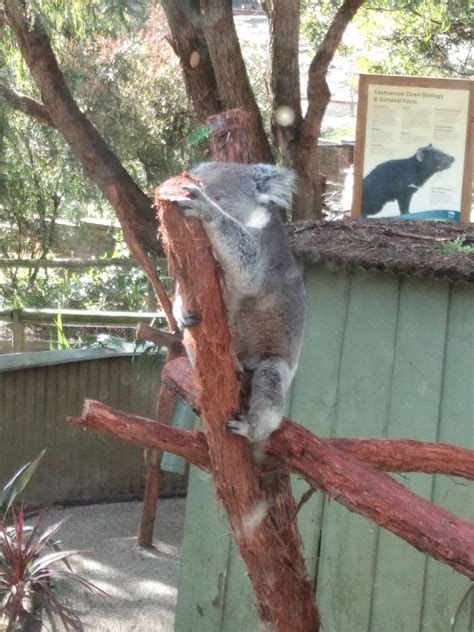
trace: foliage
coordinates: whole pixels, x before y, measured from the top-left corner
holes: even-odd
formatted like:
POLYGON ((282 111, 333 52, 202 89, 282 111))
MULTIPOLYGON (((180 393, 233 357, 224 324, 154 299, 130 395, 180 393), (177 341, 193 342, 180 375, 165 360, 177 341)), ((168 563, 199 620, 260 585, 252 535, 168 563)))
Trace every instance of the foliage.
POLYGON ((27 485, 38 466, 46 450, 43 450, 33 461, 22 466, 4 486, 0 491, 0 520, 4 520, 6 515, 17 498, 22 492, 27 485))
POLYGON ((105 594, 91 583, 73 571, 57 567, 57 563, 68 559, 80 552, 76 550, 50 550, 55 543, 52 538, 64 523, 65 518, 41 531, 44 513, 38 517, 31 528, 27 526, 23 507, 12 510, 13 525, 9 526, 4 522, 0 522, 0 613, 6 614, 8 625, 7 630, 15 630, 16 624, 26 617, 31 616, 33 608, 38 603, 51 620, 57 615, 67 630, 83 630, 82 624, 74 610, 63 603, 54 588, 54 580, 65 579, 76 582, 93 593, 99 595, 105 594))
MULTIPOLYGON (((208 130, 199 125, 187 100, 177 59, 165 39, 165 23, 160 9, 147 0, 128 2, 117 0, 84 2, 53 0, 35 0, 31 6, 42 11, 61 67, 80 107, 99 130, 140 186, 151 195, 156 184, 202 158, 207 149, 208 130)), ((68 146, 56 131, 8 108, 0 102, 0 256, 21 259, 49 257, 51 253, 57 219, 76 221, 83 216, 115 218, 114 213, 97 189, 91 185, 68 146)), ((143 272, 136 268, 110 267, 77 272, 55 270, 14 268, 0 274, 0 307, 50 307, 58 302, 67 308, 143 310, 147 308, 148 283, 143 272)), ((0 80, 30 95, 38 97, 36 89, 11 38, 8 28, 0 44, 0 80)))
POLYGON ((458 236, 456 239, 448 241, 444 243, 440 246, 440 252, 443 254, 474 254, 474 245, 463 236, 458 236))
MULTIPOLYGON (((0 275, 0 309, 36 307, 35 308, 51 307, 60 304, 62 308, 75 309, 103 310, 148 311, 150 290, 145 273, 138 266, 126 267, 113 265, 106 267, 92 267, 87 270, 47 269, 47 268, 36 269, 34 276, 26 269, 18 267, 2 271, 0 275)), ((116 248, 112 257, 131 258, 130 253, 124 244, 121 231, 116 231, 116 248)))
MULTIPOLYGON (((403 74, 433 76, 471 76, 474 70, 472 50, 474 35, 469 0, 404 0, 397 2, 390 0, 367 0, 358 11, 339 51, 343 55, 353 54, 356 59, 356 67, 358 72, 374 72, 390 74, 403 74)), ((302 21, 304 33, 315 48, 320 44, 325 33, 340 4, 334 0, 305 0, 302 21)))
POLYGON ((12 505, 29 481, 45 451, 43 451, 34 461, 23 466, 0 491, 0 539, 0 623, 6 623, 6 632, 13 632, 18 624, 30 618, 35 607, 39 605, 51 620, 57 615, 66 630, 83 630, 82 625, 75 611, 63 604, 54 588, 54 582, 60 578, 75 582, 95 594, 105 596, 105 593, 73 571, 68 562, 69 558, 79 552, 74 550, 61 550, 54 538, 66 519, 64 519, 42 530, 44 514, 40 514, 32 526, 26 523, 23 505, 16 509, 12 505), (57 564, 62 561, 67 565, 64 569, 57 564), (7 517, 11 513, 12 523, 7 522, 7 517))

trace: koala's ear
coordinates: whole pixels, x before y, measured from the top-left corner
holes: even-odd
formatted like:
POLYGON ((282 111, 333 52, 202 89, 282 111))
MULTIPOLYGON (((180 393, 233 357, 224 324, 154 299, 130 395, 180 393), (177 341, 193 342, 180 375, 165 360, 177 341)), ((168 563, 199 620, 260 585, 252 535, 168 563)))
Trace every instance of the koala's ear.
POLYGON ((279 207, 287 210, 291 208, 292 200, 292 195, 296 187, 296 177, 293 171, 285 168, 272 165, 259 164, 253 166, 252 173, 259 196, 258 201, 263 204, 273 203, 279 207))

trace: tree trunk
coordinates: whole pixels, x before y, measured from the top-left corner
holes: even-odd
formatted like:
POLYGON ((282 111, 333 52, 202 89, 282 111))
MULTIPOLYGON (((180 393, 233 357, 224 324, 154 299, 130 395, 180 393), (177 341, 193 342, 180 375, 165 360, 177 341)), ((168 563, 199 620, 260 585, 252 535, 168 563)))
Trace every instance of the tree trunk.
POLYGON ((169 41, 180 61, 187 93, 193 104, 195 111, 202 121, 222 110, 222 103, 219 98, 217 85, 213 67, 210 59, 208 47, 202 30, 200 14, 196 7, 196 2, 192 0, 162 0, 161 4, 164 8, 171 33, 169 41))
MULTIPOLYGON (((38 16, 32 19, 25 14, 22 3, 17 0, 5 0, 4 10, 9 25, 13 32, 24 59, 40 91, 43 103, 54 125, 71 147, 93 182, 98 185, 115 210, 124 228, 124 235, 128 244, 138 241, 141 247, 152 252, 160 252, 156 231, 156 221, 151 201, 131 178, 95 128, 79 109, 71 94, 59 67, 45 31, 38 16)), ((132 243, 131 250, 135 255, 136 243, 132 243)))
POLYGON ((157 197, 163 234, 172 272, 177 278, 185 307, 197 311, 201 317, 201 324, 188 330, 195 357, 195 376, 202 419, 206 425, 211 465, 217 492, 226 509, 236 543, 247 566, 256 597, 260 619, 282 632, 306 632, 318 630, 319 618, 301 552, 301 543, 295 527, 289 520, 295 505, 288 503, 288 476, 277 477, 265 484, 259 482, 256 466, 249 453, 248 442, 226 433, 224 424, 240 407, 240 386, 237 379, 237 361, 233 353, 219 279, 207 236, 200 222, 191 218, 183 219, 178 207, 172 200, 183 194, 184 178, 175 178, 161 186, 157 197), (275 504, 269 504, 269 498, 275 499, 275 504), (212 331, 212 337, 205 334, 212 331))
POLYGON ((299 45, 300 5, 299 0, 273 0, 268 10, 270 34, 271 78, 272 106, 272 127, 273 141, 285 166, 296 168, 295 160, 302 120, 299 65, 299 45))
POLYGON ((247 141, 251 162, 274 162, 269 142, 263 126, 262 118, 252 91, 243 59, 232 15, 232 3, 227 0, 201 0, 201 12, 203 29, 212 62, 220 97, 224 110, 231 110, 239 107, 249 113, 250 119, 250 125, 247 141))

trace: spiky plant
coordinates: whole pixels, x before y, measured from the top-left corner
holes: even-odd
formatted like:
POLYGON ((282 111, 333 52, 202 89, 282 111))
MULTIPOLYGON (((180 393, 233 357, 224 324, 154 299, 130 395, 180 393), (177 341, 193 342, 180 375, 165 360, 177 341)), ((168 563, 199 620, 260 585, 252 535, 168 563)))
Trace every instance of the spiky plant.
POLYGON ((64 578, 78 583, 93 593, 105 595, 102 591, 73 571, 70 567, 63 567, 57 564, 80 552, 76 550, 54 550, 56 543, 52 539, 64 523, 64 519, 42 530, 43 514, 39 516, 31 528, 25 524, 24 508, 20 507, 12 511, 13 525, 7 526, 4 522, 0 523, 0 612, 6 613, 7 623, 7 632, 13 631, 19 622, 30 617, 33 603, 38 604, 50 619, 56 614, 62 622, 66 630, 82 630, 82 625, 76 613, 62 602, 54 588, 55 581, 64 578))
POLYGON ((38 459, 20 469, 0 492, 0 630, 2 619, 7 632, 12 632, 29 621, 33 621, 32 612, 39 606, 52 622, 57 616, 66 630, 82 630, 82 625, 75 611, 63 603, 55 589, 55 582, 59 579, 65 579, 78 583, 91 592, 103 596, 107 594, 73 571, 67 560, 80 551, 74 550, 61 550, 54 538, 66 519, 60 521, 43 529, 44 513, 40 514, 32 525, 26 524, 23 504, 16 508, 11 504, 28 481, 41 455, 38 459), (7 515, 12 517, 7 523, 7 515))

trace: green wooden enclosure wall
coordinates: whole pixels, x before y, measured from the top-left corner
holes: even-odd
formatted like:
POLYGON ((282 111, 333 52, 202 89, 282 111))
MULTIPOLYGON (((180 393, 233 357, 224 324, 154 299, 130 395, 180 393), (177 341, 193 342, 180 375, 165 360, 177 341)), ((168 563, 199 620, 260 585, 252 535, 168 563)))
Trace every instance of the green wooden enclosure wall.
MULTIPOLYGON (((80 416, 85 398, 96 399, 124 411, 153 417, 154 402, 159 382, 161 364, 151 358, 139 358, 134 362, 131 355, 106 354, 76 351, 40 352, 0 357, 0 485, 8 480, 20 466, 36 457, 42 449, 46 447, 46 454, 26 490, 25 501, 40 504, 56 501, 83 501, 132 498, 141 494, 144 484, 143 450, 104 434, 72 427, 66 424, 66 416, 80 416)), ((183 491, 185 482, 182 476, 166 475, 164 492, 183 491)))
MULTIPOLYGON (((305 271, 309 307, 305 342, 289 405, 289 415, 322 436, 404 437, 423 440, 450 442, 473 448, 473 394, 474 286, 357 270, 333 270, 312 264, 305 271)), ((309 573, 317 579, 317 597, 322 616, 322 631, 330 632, 471 632, 473 595, 467 579, 446 566, 424 556, 408 544, 318 493, 301 511, 299 521, 309 573)), ((259 629, 250 584, 232 542, 222 508, 217 505, 209 476, 193 468, 189 487, 175 629, 179 632, 251 632, 259 629)), ((470 520, 474 518, 473 486, 460 478, 420 475, 396 475, 397 479, 415 492, 470 520)), ((297 499, 308 486, 301 480, 293 481, 297 499)))

